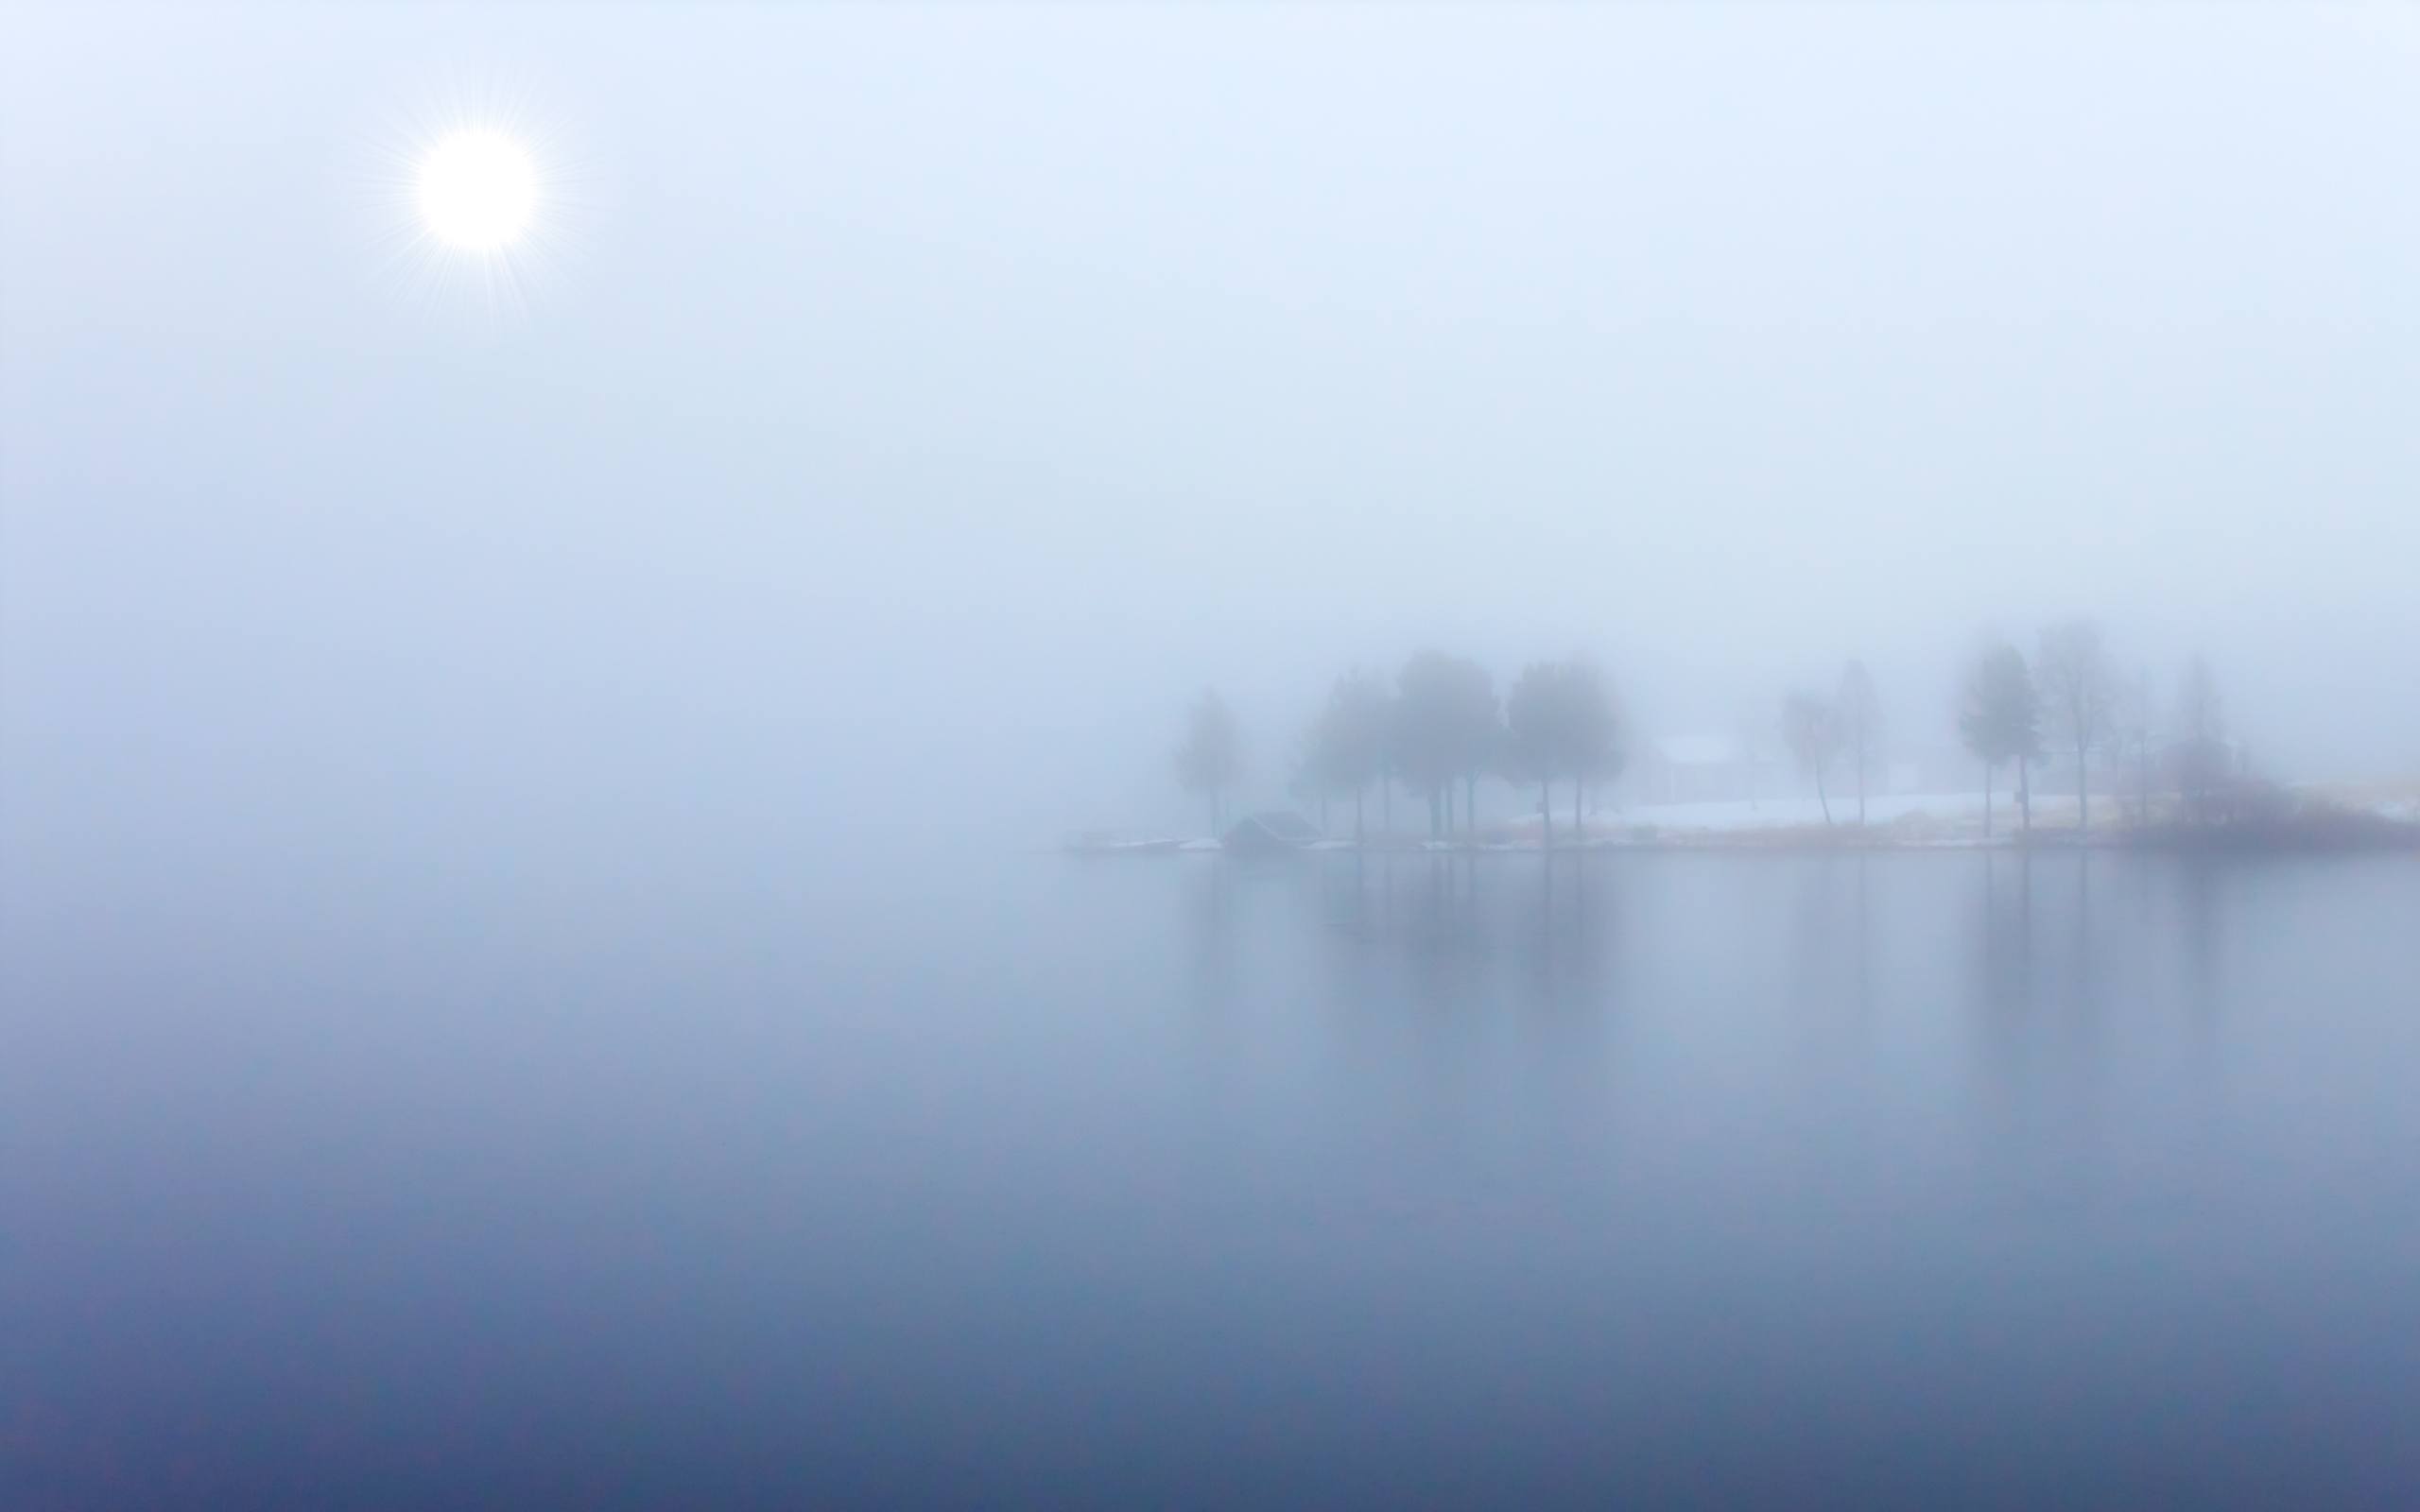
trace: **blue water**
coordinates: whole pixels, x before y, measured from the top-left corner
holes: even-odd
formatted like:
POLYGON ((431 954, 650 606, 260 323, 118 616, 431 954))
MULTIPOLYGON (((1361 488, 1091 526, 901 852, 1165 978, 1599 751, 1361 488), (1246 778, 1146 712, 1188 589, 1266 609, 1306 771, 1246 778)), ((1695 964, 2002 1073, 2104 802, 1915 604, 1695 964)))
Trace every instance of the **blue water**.
POLYGON ((1040 854, 846 868, 631 862, 451 876, 331 872, 279 885, 55 895, 21 879, 0 928, 0 1508, 965 1505, 2415 1505, 2420 1484, 2420 866, 2411 859, 2235 860, 1959 854, 1078 861, 1040 854))

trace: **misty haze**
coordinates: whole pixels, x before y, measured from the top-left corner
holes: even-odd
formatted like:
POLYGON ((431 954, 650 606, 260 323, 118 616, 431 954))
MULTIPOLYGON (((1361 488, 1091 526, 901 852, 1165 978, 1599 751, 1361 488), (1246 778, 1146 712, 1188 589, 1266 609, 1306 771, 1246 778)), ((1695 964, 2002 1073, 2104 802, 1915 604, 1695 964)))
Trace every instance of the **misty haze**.
POLYGON ((2407 6, 902 7, 33 5, 0 18, 0 1507, 1485 1506, 2420 1506, 2420 11, 2407 6))

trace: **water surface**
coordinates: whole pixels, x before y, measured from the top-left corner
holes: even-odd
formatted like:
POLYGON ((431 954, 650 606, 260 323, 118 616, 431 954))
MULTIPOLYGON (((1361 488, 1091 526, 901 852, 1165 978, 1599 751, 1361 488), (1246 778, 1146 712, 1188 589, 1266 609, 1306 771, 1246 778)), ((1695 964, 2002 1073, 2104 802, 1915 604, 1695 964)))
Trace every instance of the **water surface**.
POLYGON ((485 875, 330 870, 270 887, 128 886, 106 905, 20 883, 7 911, 0 1094, 0 1503, 12 1508, 1011 1504, 1775 1503, 1860 1505, 2420 1504, 2420 868, 2408 858, 2261 860, 1957 854, 1076 860, 1023 855, 851 868, 601 862, 485 875))

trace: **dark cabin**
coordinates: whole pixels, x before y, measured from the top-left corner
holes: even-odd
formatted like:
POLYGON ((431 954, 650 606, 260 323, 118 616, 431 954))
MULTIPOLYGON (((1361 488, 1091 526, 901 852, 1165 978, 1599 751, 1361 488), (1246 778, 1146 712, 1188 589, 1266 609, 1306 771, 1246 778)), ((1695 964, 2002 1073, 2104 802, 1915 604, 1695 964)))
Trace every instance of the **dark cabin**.
POLYGON ((1234 823, 1224 838, 1224 846, 1231 851, 1256 854, 1298 850, 1322 838, 1321 832, 1301 815, 1287 811, 1267 811, 1249 815, 1234 823))

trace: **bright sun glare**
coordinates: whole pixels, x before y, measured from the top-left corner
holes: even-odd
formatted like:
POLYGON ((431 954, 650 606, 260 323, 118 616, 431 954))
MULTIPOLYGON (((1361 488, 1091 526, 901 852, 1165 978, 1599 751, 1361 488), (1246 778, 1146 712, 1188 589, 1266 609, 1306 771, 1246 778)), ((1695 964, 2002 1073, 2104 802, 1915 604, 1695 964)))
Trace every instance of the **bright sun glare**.
POLYGON ((510 137, 495 131, 473 129, 455 132, 437 143, 419 164, 416 183, 418 210, 428 230, 448 245, 468 251, 495 251, 510 246, 528 228, 538 206, 538 173, 528 150, 510 137))

